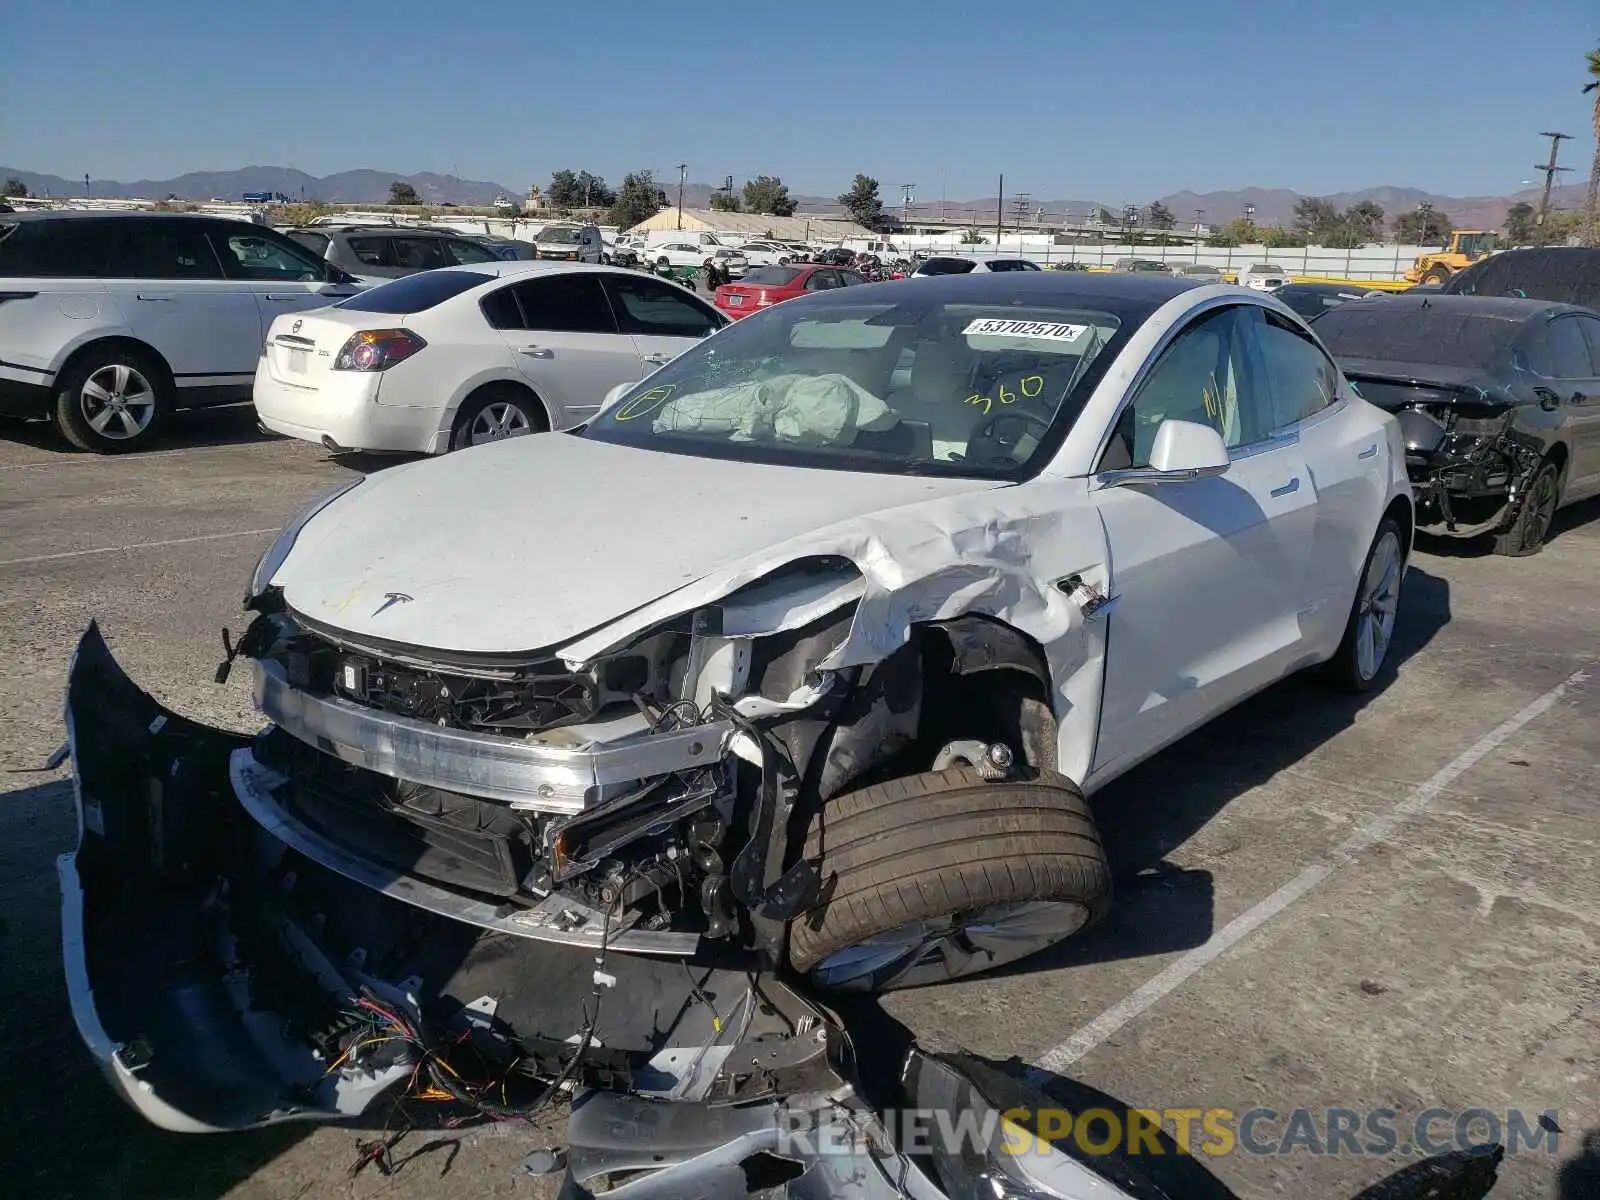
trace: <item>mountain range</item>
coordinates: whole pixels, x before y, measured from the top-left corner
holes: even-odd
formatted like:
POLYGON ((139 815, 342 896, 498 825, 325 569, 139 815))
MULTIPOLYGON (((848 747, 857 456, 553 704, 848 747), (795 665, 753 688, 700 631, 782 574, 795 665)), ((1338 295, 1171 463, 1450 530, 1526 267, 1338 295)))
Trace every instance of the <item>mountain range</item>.
MULTIPOLYGON (((487 205, 500 196, 521 197, 524 191, 491 181, 470 180, 436 173, 405 174, 363 168, 320 177, 286 167, 252 166, 237 170, 192 173, 165 180, 90 180, 89 195, 97 197, 236 199, 248 192, 269 192, 332 203, 381 203, 387 201, 392 182, 409 183, 426 204, 487 205)), ((1368 199, 1380 205, 1390 217, 1426 203, 1449 216, 1458 227, 1499 228, 1512 202, 1539 203, 1539 188, 1504 196, 1451 197, 1410 187, 1382 186, 1337 193, 1323 197, 1341 209, 1368 199)), ((1287 225, 1302 194, 1289 189, 1251 188, 1199 193, 1185 190, 1159 198, 1182 226, 1191 223, 1198 208, 1204 223, 1217 226, 1243 214, 1246 205, 1252 205, 1258 225, 1287 225)), ((981 224, 994 222, 997 199, 992 196, 973 200, 912 203, 908 214, 914 219, 970 219, 981 224)), ((80 196, 84 192, 83 181, 0 166, 0 179, 18 178, 34 195, 80 196)), ((1027 200, 1028 213, 1039 211, 1059 220, 1064 213, 1081 219, 1103 207, 1119 213, 1123 202, 1080 199, 1027 200)), ((1556 209, 1582 208, 1586 194, 1586 183, 1558 186, 1551 195, 1556 209)), ((802 212, 838 213, 840 207, 835 196, 795 196, 802 212)), ((684 187, 685 207, 707 207, 714 187, 692 182, 684 187)), ((1007 197, 1007 224, 1017 223, 1015 197, 1007 197)), ((886 194, 885 208, 898 216, 902 207, 886 194)), ((660 184, 675 201, 676 185, 665 179, 660 184)))

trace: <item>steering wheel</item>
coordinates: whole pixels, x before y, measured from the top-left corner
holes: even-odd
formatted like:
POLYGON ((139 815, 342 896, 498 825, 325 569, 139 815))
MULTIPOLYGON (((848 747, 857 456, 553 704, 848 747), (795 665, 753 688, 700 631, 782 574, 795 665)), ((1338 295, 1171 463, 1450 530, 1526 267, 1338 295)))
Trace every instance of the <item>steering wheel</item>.
POLYGON ((1041 441, 1050 428, 1050 421, 1027 411, 1010 411, 994 415, 973 432, 971 441, 990 442, 1009 455, 1014 452, 1024 435, 1031 432, 1041 441), (1006 425, 1021 426, 1009 437, 1001 431, 1006 425))

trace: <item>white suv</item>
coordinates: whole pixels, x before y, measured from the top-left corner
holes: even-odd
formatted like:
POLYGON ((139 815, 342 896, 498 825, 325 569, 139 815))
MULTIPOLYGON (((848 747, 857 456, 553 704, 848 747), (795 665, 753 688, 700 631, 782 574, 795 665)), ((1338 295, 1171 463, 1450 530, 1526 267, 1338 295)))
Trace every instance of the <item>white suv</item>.
POLYGON ((184 214, 49 212, 0 215, 0 416, 51 417, 67 440, 83 449, 109 453, 145 445, 171 410, 247 401, 267 328, 278 314, 328 305, 361 289, 350 275, 273 230, 232 219, 184 214))

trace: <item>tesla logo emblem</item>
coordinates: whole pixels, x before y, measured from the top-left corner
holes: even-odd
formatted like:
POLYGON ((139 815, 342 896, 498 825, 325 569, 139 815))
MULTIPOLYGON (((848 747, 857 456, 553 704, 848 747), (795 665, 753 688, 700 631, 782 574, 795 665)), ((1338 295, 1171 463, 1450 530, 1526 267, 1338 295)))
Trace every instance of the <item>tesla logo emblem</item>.
POLYGON ((413 597, 407 594, 399 592, 385 592, 384 601, 371 615, 375 617, 390 608, 398 604, 413 602, 413 597))
POLYGON ((304 321, 297 319, 291 326, 291 333, 298 333, 302 327, 304 321))

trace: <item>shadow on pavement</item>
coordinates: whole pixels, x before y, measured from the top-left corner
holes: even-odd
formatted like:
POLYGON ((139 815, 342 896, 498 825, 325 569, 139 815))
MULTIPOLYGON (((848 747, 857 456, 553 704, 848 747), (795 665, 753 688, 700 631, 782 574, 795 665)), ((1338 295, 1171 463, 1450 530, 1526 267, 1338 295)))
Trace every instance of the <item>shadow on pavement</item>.
MULTIPOLYGON (((1117 893, 1110 915, 1090 929, 996 974, 1015 974, 1182 951, 1205 943, 1214 931, 1213 880, 1209 871, 1177 868, 1166 857, 1238 796, 1270 780, 1349 727, 1363 708, 1384 689, 1355 697, 1338 691, 1312 671, 1279 683, 1214 720, 1098 792, 1092 802, 1114 875, 1117 893)), ((1449 583, 1413 565, 1406 574, 1398 620, 1384 673, 1387 681, 1432 640, 1451 617, 1449 583)))
POLYGON ((1600 1195, 1600 1129, 1593 1129, 1584 1134, 1579 1154, 1564 1165, 1559 1172, 1557 1200, 1593 1200, 1600 1195))

